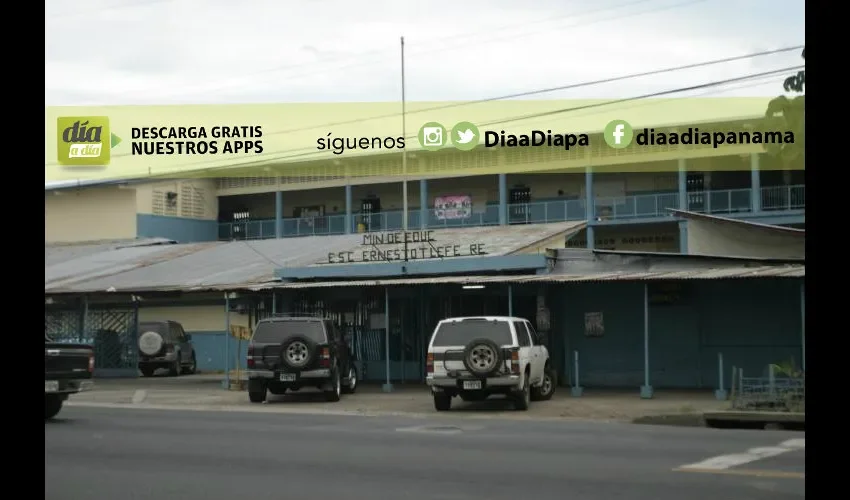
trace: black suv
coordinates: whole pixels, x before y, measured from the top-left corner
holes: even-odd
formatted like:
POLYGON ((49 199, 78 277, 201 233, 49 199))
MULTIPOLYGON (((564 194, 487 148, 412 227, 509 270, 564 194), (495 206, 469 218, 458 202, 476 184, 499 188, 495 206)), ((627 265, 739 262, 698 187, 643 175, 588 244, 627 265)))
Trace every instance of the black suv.
POLYGON ((247 354, 249 400, 254 403, 265 402, 268 391, 276 395, 283 395, 287 390, 296 391, 304 387, 314 387, 323 391, 327 400, 333 402, 339 401, 341 393, 354 393, 357 385, 357 374, 347 340, 332 321, 313 317, 284 317, 276 316, 260 320, 255 327, 247 354))

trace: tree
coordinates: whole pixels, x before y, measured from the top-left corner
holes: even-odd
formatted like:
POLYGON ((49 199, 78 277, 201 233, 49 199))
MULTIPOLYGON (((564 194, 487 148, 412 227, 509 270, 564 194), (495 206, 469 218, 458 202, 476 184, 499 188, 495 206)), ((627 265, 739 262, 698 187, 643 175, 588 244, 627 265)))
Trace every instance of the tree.
MULTIPOLYGON (((792 131, 795 139, 794 144, 765 144, 765 149, 767 153, 778 158, 785 164, 800 162, 804 161, 805 147, 805 68, 796 74, 785 78, 783 86, 786 92, 804 94, 791 98, 780 96, 770 101, 766 113, 766 130, 792 131)), ((800 56, 805 60, 805 48, 800 56)))

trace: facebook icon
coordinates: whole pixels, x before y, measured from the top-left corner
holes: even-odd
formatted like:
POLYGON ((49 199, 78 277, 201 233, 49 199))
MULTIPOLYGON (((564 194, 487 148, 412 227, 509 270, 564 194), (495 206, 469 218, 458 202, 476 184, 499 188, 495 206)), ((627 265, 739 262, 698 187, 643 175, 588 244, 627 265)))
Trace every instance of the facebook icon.
POLYGON ((605 141, 610 147, 618 149, 624 148, 630 145, 633 139, 633 130, 629 123, 623 120, 613 120, 605 127, 603 136, 604 136, 605 141))

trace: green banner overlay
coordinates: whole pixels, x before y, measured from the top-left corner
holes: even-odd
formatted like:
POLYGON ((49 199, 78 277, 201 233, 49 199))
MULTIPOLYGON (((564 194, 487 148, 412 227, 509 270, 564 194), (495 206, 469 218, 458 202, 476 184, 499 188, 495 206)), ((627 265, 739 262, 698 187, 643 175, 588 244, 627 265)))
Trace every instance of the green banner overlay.
MULTIPOLYGON (((594 100, 553 101, 525 100, 474 102, 411 102, 403 119, 400 103, 331 103, 177 106, 51 107, 46 108, 45 181, 146 178, 151 177, 314 177, 316 181, 370 177, 418 176, 422 178, 524 172, 606 171, 627 172, 676 170, 680 158, 723 157, 775 150, 804 143, 798 131, 791 130, 782 119, 765 120, 769 98, 670 98, 610 101, 594 100)), ((739 162, 715 161, 699 170, 740 170, 739 162)), ((804 169, 801 161, 783 168, 804 169)))

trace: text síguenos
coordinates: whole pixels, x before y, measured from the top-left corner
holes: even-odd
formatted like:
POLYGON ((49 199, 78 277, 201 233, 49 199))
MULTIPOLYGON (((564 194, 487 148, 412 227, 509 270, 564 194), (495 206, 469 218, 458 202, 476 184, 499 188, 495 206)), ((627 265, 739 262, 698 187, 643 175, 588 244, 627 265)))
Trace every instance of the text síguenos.
POLYGON ((485 147, 558 147, 568 150, 572 147, 577 146, 589 146, 589 136, 586 134, 558 134, 551 131, 532 130, 529 134, 522 134, 518 135, 510 134, 506 134, 505 131, 497 132, 489 130, 485 132, 485 147))
POLYGON ((334 155, 342 155, 345 151, 359 149, 363 150, 374 149, 405 149, 405 139, 403 136, 393 137, 332 137, 332 133, 328 133, 326 137, 321 137, 317 139, 317 151, 331 150, 334 155))

